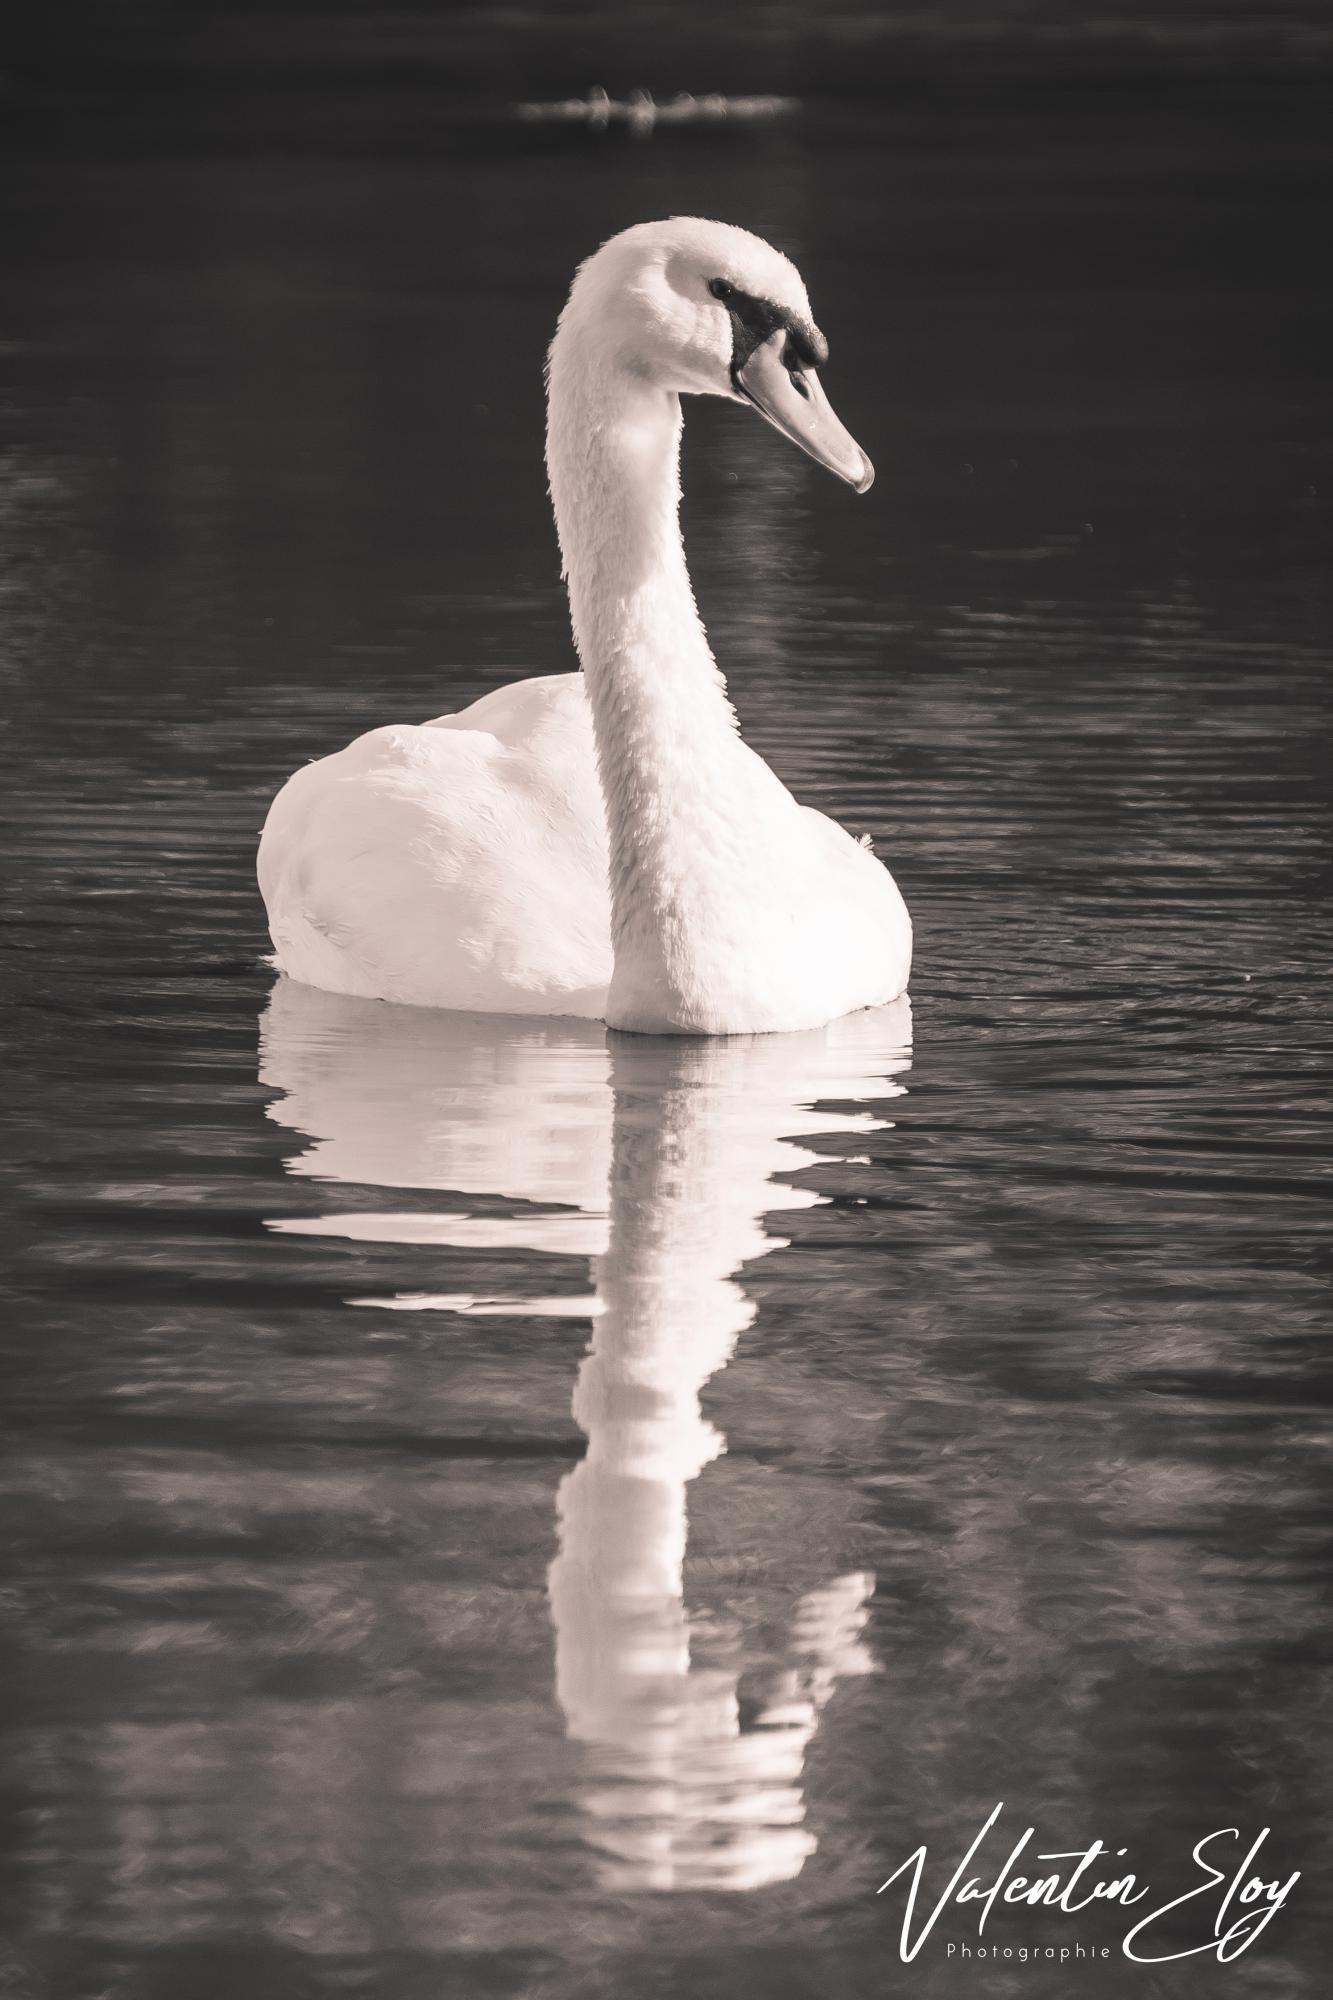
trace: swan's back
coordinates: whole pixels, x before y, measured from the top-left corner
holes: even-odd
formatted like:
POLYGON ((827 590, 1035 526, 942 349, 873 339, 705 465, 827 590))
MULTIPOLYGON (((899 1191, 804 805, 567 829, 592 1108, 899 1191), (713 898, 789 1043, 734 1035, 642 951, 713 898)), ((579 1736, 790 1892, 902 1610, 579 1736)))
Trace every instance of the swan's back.
POLYGON ((612 967, 607 890, 607 842, 589 708, 579 673, 533 679, 498 689, 462 712, 422 725, 390 725, 365 734, 340 751, 295 773, 272 804, 260 843, 259 875, 279 967, 297 980, 340 993, 490 1012, 602 1015, 612 967))

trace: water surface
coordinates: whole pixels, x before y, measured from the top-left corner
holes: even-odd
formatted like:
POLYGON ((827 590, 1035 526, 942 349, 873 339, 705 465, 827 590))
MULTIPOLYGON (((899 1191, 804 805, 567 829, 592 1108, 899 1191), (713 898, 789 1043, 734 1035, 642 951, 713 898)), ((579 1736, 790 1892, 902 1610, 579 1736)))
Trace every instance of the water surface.
MULTIPOLYGON (((1092 106, 1033 119, 807 119, 739 146, 505 152, 388 165, 302 160, 32 166, 4 194, 0 614, 8 752, 17 1286, 7 1325, 6 1990, 20 1996, 509 1996, 1003 1994, 1317 1994, 1327 1807, 1327 997, 1330 308, 1319 235, 1327 145, 1277 106, 1236 131, 1201 111, 1131 115, 1092 106), (415 1016, 273 986, 251 865, 266 802, 287 771, 374 721, 430 716, 570 657, 540 463, 540 354, 573 263, 615 226, 672 210, 722 213, 769 233, 800 258, 833 349, 829 393, 881 472, 860 502, 736 410, 690 409, 685 527, 701 600, 748 736, 801 796, 875 839, 917 918, 912 1007, 819 1036, 686 1049, 580 1026, 415 1016), (998 1799, 1061 1849, 1101 1837, 1169 1887, 1206 1830, 1271 1825, 1272 1871, 1307 1870, 1289 1908, 1236 1965, 958 1968, 932 1943, 907 1974, 881 1879, 921 1841, 954 1858, 998 1799)), ((1117 1944, 1125 1925, 1100 1909, 1082 1920, 997 1914, 995 1942, 1117 1944)))

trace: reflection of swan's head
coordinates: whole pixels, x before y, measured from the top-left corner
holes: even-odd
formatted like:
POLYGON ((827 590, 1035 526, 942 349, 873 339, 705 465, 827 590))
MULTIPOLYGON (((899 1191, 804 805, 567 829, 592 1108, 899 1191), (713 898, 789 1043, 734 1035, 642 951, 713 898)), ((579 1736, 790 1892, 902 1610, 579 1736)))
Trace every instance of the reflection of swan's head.
POLYGON ((553 378, 573 353, 603 382, 625 376, 666 391, 718 395, 753 405, 775 428, 863 493, 874 478, 870 462, 841 425, 824 396, 816 371, 828 359, 828 343, 814 324, 804 283, 790 260, 762 239, 740 228, 693 217, 633 226, 609 241, 579 268, 552 351, 553 378))

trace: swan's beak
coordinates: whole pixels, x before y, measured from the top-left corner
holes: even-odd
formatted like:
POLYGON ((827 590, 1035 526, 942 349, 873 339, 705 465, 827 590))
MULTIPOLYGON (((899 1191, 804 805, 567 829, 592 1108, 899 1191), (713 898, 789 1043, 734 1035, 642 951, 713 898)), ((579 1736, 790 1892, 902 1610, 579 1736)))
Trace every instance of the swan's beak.
POLYGON ((790 372, 783 359, 788 337, 785 327, 760 344, 742 366, 733 370, 734 386, 771 424, 821 464, 852 485, 859 494, 867 491, 874 480, 874 467, 834 413, 813 368, 790 372))

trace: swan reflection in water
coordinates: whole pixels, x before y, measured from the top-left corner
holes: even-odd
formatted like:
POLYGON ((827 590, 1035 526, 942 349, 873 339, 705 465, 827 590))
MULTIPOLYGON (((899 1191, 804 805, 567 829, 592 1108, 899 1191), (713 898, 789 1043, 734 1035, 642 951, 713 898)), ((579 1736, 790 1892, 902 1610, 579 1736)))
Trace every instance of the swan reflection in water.
POLYGON ((579 1788, 583 1833, 607 1888, 748 1889, 796 1876, 816 1843, 804 1823, 802 1774, 807 1744, 839 1679, 872 1668, 861 1634, 873 1579, 863 1572, 833 1577, 796 1604, 783 1667, 742 1717, 737 1669, 694 1663, 684 1589, 688 1485, 726 1446, 700 1409, 701 1388, 725 1366, 756 1309, 735 1277, 740 1265, 784 1246, 762 1218, 821 1201, 818 1192, 777 1179, 819 1162, 813 1135, 875 1129, 875 1111, 812 1110, 816 1102, 881 1101, 902 1089, 889 1079, 907 1066, 911 1018, 905 1000, 805 1034, 709 1040, 610 1037, 590 1022, 502 1020, 352 1001, 280 980, 263 1021, 261 1079, 284 1093, 269 1114, 310 1141, 288 1166, 295 1175, 449 1195, 442 1212, 380 1208, 274 1222, 283 1231, 389 1243, 562 1252, 592 1259, 591 1293, 553 1298, 417 1291, 354 1301, 379 1307, 512 1316, 575 1312, 593 1321, 572 1404, 588 1450, 558 1489, 558 1551, 548 1573, 557 1696, 570 1739, 584 1746, 579 1788))

